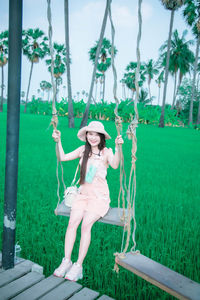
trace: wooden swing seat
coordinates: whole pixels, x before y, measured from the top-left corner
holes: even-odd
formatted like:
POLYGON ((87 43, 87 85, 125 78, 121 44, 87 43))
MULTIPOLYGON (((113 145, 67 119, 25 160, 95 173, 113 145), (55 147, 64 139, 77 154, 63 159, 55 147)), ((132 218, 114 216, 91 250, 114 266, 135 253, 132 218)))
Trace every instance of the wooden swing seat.
POLYGON ((163 290, 179 299, 185 299, 200 300, 200 284, 164 266, 157 262, 156 262, 141 254, 133 254, 129 252, 125 254, 125 258, 123 259, 116 256, 115 260, 117 264, 139 276, 163 290))
MULTIPOLYGON (((124 222, 121 219, 121 217, 123 213, 123 209, 121 207, 120 209, 116 208, 110 208, 108 212, 104 217, 99 219, 98 222, 100 222, 113 225, 124 226, 124 222)), ((55 212, 56 215, 67 216, 69 217, 70 215, 70 207, 68 207, 63 203, 65 202, 62 202, 58 205, 57 210, 55 210, 55 212)), ((125 210, 125 213, 127 213, 127 210, 125 210)))

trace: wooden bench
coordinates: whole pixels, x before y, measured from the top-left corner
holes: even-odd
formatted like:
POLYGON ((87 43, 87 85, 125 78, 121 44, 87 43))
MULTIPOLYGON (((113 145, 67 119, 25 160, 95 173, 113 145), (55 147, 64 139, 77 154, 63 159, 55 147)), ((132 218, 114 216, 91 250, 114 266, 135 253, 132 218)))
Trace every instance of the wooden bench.
MULTIPOLYGON (((108 212, 104 217, 99 219, 98 222, 100 222, 108 224, 116 225, 120 226, 124 226, 124 222, 121 219, 122 214, 123 216, 123 209, 121 208, 110 208, 108 212)), ((61 202, 58 207, 56 212, 56 210, 55 209, 55 214, 65 216, 70 216, 70 207, 68 207, 63 203, 65 202, 61 202)), ((127 210, 126 209, 125 214, 127 214, 127 210)))
POLYGON ((126 253, 124 260, 116 256, 115 260, 117 264, 139 276, 151 283, 170 294, 180 299, 185 299, 200 300, 200 284, 162 265, 161 264, 150 259, 141 254, 134 254, 130 253, 126 253))

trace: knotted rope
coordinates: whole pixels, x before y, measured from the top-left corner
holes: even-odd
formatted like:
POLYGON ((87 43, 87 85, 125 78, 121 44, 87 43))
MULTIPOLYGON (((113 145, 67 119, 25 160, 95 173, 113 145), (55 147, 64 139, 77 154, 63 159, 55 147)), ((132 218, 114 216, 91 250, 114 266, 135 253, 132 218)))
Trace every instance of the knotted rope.
MULTIPOLYGON (((137 107, 139 96, 139 87, 138 80, 139 82, 140 62, 140 53, 139 46, 141 38, 141 27, 142 23, 141 10, 141 4, 142 0, 138 0, 138 14, 139 30, 137 38, 137 47, 136 51, 137 55, 137 67, 135 80, 136 90, 136 99, 134 103, 135 116, 133 120, 130 124, 127 131, 128 138, 132 140, 131 161, 131 168, 129 176, 128 190, 125 183, 125 189, 123 189, 123 181, 122 176, 125 175, 124 166, 124 161, 122 152, 122 148, 120 145, 120 191, 118 201, 118 206, 120 203, 120 197, 122 191, 123 207, 124 212, 124 192, 126 189, 126 196, 128 213, 126 217, 126 222, 124 225, 123 235, 121 249, 121 253, 114 253, 114 255, 119 257, 124 258, 129 245, 131 233, 131 221, 133 217, 133 232, 132 234, 133 246, 131 249, 131 253, 136 254, 140 252, 135 250, 136 246, 135 235, 136 228, 135 209, 136 185, 136 156, 137 146, 136 129, 138 125, 138 121, 139 117, 137 107), (127 232, 127 236, 126 243, 124 249, 123 248, 125 229, 127 232), (123 172, 121 174, 121 167, 123 172)), ((116 117, 115 122, 118 134, 119 134, 122 127, 120 118, 118 115, 118 109, 119 101, 116 94, 117 86, 117 75, 116 70, 114 64, 114 38, 115 32, 112 20, 111 12, 111 8, 109 6, 109 14, 111 26, 112 38, 112 42, 111 59, 114 78, 114 84, 113 91, 115 102, 116 100, 115 115, 116 117)), ((114 271, 119 272, 118 266, 115 262, 114 271)), ((126 175, 125 178, 126 181, 126 175)))
MULTIPOLYGON (((115 122, 117 133, 119 136, 121 134, 122 128, 122 120, 118 113, 119 100, 117 96, 117 74, 114 62, 114 43, 115 31, 112 19, 111 10, 111 3, 110 1, 109 10, 109 17, 111 25, 112 40, 111 51, 111 63, 113 72, 114 82, 113 89, 113 93, 116 104, 114 111, 115 115, 115 122)), ((120 158, 120 188, 118 198, 118 213, 121 220, 125 222, 125 217, 126 219, 125 212, 125 192, 127 191, 126 182, 126 176, 124 168, 124 158, 122 150, 122 145, 118 145, 118 149, 120 158), (123 213, 121 217, 119 211, 121 199, 123 199, 122 200, 123 213)))
MULTIPOLYGON (((54 54, 52 42, 52 23, 51 4, 51 0, 47 0, 47 9, 48 29, 48 33, 49 45, 51 60, 51 81, 53 89, 52 109, 52 117, 50 125, 52 125, 55 130, 57 129, 58 121, 58 116, 56 108, 56 87, 54 79, 54 54)), ((60 160, 59 160, 57 156, 56 178, 57 176, 57 196, 58 200, 57 205, 55 211, 56 216, 57 214, 57 209, 60 202, 60 195, 59 191, 60 189, 59 170, 59 164, 61 168, 62 177, 62 181, 64 189, 66 189, 65 183, 64 182, 63 171, 63 167, 60 160)), ((56 151, 57 155, 59 154, 58 143, 56 143, 56 151)))

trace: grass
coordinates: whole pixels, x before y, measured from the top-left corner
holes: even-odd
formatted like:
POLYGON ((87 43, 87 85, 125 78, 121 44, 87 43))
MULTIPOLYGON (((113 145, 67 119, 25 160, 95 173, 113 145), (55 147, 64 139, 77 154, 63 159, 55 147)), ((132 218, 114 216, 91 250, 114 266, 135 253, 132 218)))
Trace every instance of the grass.
MULTIPOLYGON (((138 147, 137 154, 137 182, 136 213, 137 229, 136 234, 137 248, 143 254, 200 283, 200 257, 199 231, 200 215, 200 185, 200 174, 199 170, 200 162, 199 150, 200 146, 200 132, 189 129, 168 127, 164 129, 152 126, 140 125, 137 130, 138 147)), ((21 113, 20 130, 19 163, 16 241, 22 248, 21 256, 44 266, 45 275, 50 275, 60 262, 63 256, 63 245, 65 232, 68 222, 68 218, 54 215, 54 211, 57 201, 56 191, 57 187, 55 145, 51 137, 53 127, 49 127, 50 117, 46 116, 25 114, 21 113)), ((84 277, 81 284, 117 299, 174 299, 171 296, 131 273, 121 268, 119 275, 113 272, 114 262, 113 253, 120 251, 121 247, 122 229, 111 225, 96 223, 93 228, 91 245, 84 263, 84 277)), ((0 158, 0 196, 1 224, 3 224, 3 199, 5 164, 6 130, 6 113, 0 113, 0 133, 1 137, 0 158)), ((69 152, 82 144, 76 137, 81 119, 76 119, 76 129, 68 129, 68 119, 60 117, 58 129, 61 130, 64 150, 69 152)), ((119 186, 119 171, 109 168, 107 177, 112 201, 110 206, 116 206, 119 186)), ((66 185, 70 185, 78 161, 64 162, 64 176, 66 185)), ((124 124, 123 135, 125 142, 123 148, 127 173, 130 168, 130 142, 125 135, 127 124, 124 124)), ((108 142, 108 147, 114 148, 115 126, 113 122, 104 122, 105 128, 114 139, 108 142)), ((80 236, 80 228, 79 230, 72 257, 73 261, 77 259, 80 236)), ((2 244, 2 232, 3 226, 0 226, 0 249, 2 244)))

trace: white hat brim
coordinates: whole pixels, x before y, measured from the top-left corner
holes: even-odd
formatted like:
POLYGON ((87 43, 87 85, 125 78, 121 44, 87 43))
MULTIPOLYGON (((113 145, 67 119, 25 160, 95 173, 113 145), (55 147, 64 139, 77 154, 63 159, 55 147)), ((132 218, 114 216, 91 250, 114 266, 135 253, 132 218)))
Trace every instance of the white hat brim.
POLYGON ((93 131, 99 133, 101 133, 105 135, 105 139, 111 139, 110 135, 104 130, 98 129, 100 130, 96 131, 93 129, 87 127, 89 126, 86 126, 82 128, 78 131, 77 137, 82 141, 86 141, 86 132, 93 131))

